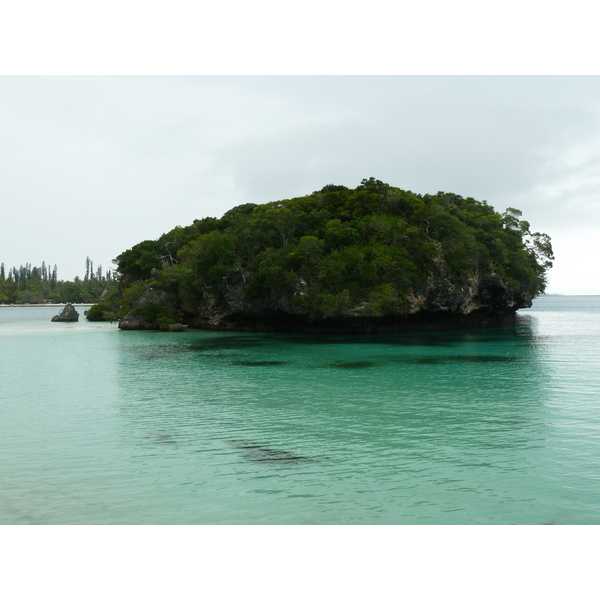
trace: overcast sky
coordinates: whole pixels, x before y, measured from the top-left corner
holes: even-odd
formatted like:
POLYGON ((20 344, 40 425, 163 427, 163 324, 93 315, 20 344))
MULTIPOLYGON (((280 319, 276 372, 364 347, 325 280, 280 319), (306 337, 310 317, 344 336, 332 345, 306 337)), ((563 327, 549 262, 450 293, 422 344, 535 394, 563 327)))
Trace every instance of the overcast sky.
POLYGON ((86 256, 106 270, 117 255, 137 243, 206 216, 220 216, 235 205, 248 202, 261 203, 307 194, 331 182, 355 188, 363 178, 374 177, 392 185, 420 193, 451 192, 486 200, 499 212, 510 206, 520 209, 533 230, 550 234, 556 255, 548 292, 568 294, 600 294, 600 77, 554 76, 166 76, 0 76, 1 241, 0 260, 7 266, 57 264, 61 280, 84 275, 86 256))

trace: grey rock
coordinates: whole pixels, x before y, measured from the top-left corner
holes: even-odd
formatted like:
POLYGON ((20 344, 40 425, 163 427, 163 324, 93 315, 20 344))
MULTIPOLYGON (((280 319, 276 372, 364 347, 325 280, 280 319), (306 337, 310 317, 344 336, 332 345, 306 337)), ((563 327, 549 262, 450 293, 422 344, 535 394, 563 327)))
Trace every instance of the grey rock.
MULTIPOLYGON (((149 322, 144 319, 142 310, 146 303, 152 302, 162 308, 175 308, 174 303, 168 299, 166 294, 162 291, 154 288, 150 285, 145 285, 145 289, 136 302, 133 310, 119 320, 118 328, 122 330, 156 330, 159 328, 154 324, 149 322)), ((183 331, 183 325, 181 325, 182 329, 175 328, 171 331, 183 331)), ((175 323, 174 327, 180 325, 175 323)))
POLYGON ((146 323, 141 315, 128 314, 124 317, 120 319, 118 325, 119 329, 124 330, 134 330, 155 329, 151 325, 146 323))
POLYGON ((293 292, 265 294, 258 297, 248 297, 245 292, 253 276, 247 273, 244 279, 230 276, 221 286, 206 287, 194 307, 183 309, 192 316, 189 326, 203 329, 249 331, 390 331, 438 329, 484 325, 503 326, 506 317, 513 318, 517 309, 531 307, 532 297, 518 287, 512 286, 493 273, 474 272, 468 281, 458 282, 452 279, 444 262, 440 261, 430 273, 427 281, 407 292, 402 312, 370 317, 368 302, 363 302, 329 318, 311 320, 305 307, 293 300, 310 293, 310 285, 298 277, 293 292))
POLYGON ((65 307, 60 314, 57 315, 52 318, 52 322, 77 322, 79 319, 79 314, 70 302, 65 307))

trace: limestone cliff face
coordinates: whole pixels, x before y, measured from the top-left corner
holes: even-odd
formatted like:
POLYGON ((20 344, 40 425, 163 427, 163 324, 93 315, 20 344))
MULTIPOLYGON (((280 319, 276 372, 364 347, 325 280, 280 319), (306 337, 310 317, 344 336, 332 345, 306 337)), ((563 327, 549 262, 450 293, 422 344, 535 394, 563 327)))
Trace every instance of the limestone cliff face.
POLYGON ((446 327, 497 323, 514 314, 517 309, 530 307, 533 299, 525 294, 517 293, 497 277, 476 275, 469 284, 459 285, 433 277, 421 290, 414 290, 406 296, 405 309, 401 314, 370 317, 367 303, 361 303, 334 317, 312 320, 292 299, 306 293, 307 283, 298 279, 294 296, 273 296, 250 300, 245 298, 243 285, 229 285, 218 294, 207 292, 197 306, 197 317, 192 320, 191 325, 199 328, 243 330, 350 331, 391 331, 407 329, 438 329, 446 327))
MULTIPOLYGON (((426 283, 418 289, 412 289, 406 296, 403 310, 398 314, 385 314, 375 317, 370 314, 368 304, 364 302, 330 318, 310 319, 307 310, 296 300, 310 292, 307 282, 297 277, 293 293, 283 294, 272 293, 255 298, 248 294, 251 278, 248 273, 229 277, 219 286, 207 287, 194 299, 181 306, 186 316, 183 321, 193 328, 217 330, 260 331, 371 331, 384 331, 421 330, 500 324, 515 314, 517 309, 531 307, 532 296, 516 289, 493 274, 474 273, 469 283, 453 283, 442 269, 430 275, 426 283)), ((150 301, 165 307, 173 307, 173 301, 169 301, 164 293, 149 286, 136 304, 139 308, 150 301)), ((121 319, 120 329, 157 329, 134 311, 121 319)))
POLYGON ((496 275, 476 272, 467 284, 456 284, 443 277, 433 275, 429 277, 427 286, 407 296, 407 314, 416 314, 421 312, 434 313, 438 312, 459 315, 467 315, 479 312, 490 314, 508 314, 513 313, 520 308, 528 308, 533 304, 531 295, 521 290, 516 290, 496 275))

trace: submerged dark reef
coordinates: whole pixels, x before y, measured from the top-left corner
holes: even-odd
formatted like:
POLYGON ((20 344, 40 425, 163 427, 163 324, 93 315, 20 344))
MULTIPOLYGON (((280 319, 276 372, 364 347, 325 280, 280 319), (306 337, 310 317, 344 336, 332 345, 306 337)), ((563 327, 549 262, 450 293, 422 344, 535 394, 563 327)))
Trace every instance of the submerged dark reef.
POLYGON ((241 450, 245 459, 252 462, 262 463, 276 465, 292 465, 302 463, 307 463, 318 462, 318 459, 294 454, 285 450, 275 449, 264 445, 238 441, 235 441, 231 443, 237 449, 241 450))

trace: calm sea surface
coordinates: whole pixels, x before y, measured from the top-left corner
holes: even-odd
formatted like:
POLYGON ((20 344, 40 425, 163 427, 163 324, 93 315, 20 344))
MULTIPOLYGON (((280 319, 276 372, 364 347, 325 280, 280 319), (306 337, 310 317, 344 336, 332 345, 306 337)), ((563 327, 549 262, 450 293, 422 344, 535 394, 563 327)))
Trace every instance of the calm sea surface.
POLYGON ((82 311, 79 323, 50 323, 58 307, 0 307, 0 524, 600 524, 600 296, 539 297, 531 310, 519 310, 516 328, 442 333, 353 336, 218 333, 197 331, 181 333, 119 331, 116 325, 86 322, 82 311))

